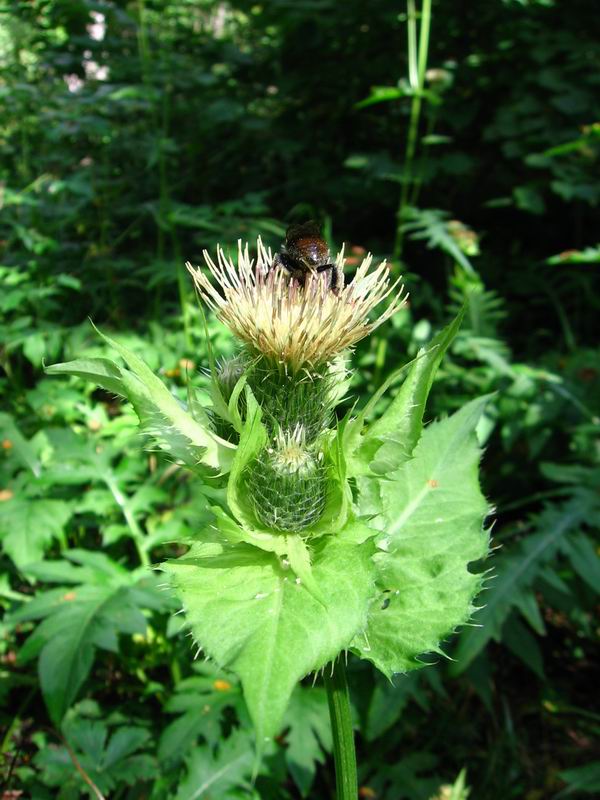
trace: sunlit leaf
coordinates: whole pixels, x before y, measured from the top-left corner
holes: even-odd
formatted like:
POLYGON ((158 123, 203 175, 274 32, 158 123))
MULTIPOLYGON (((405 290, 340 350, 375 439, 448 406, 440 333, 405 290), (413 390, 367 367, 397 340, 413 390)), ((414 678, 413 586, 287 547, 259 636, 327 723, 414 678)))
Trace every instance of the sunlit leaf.
POLYGON ((380 512, 370 523, 381 530, 374 559, 377 571, 378 598, 371 606, 367 628, 354 639, 353 647, 360 656, 371 661, 387 676, 424 666, 424 653, 441 653, 440 642, 469 619, 474 609, 473 600, 481 586, 482 576, 469 570, 470 563, 487 555, 489 537, 482 525, 489 508, 479 486, 478 471, 480 452, 474 431, 486 400, 482 398, 472 402, 446 420, 433 423, 425 430, 410 460, 405 462, 395 471, 376 481, 380 500, 380 512))
POLYGON ((222 546, 216 543, 193 546, 185 556, 163 565, 182 601, 188 623, 200 647, 220 665, 232 669, 241 679, 247 704, 256 728, 259 742, 277 733, 291 693, 298 680, 310 672, 319 669, 338 654, 365 624, 367 603, 372 590, 372 573, 369 544, 358 546, 329 539, 316 545, 312 568, 312 576, 323 600, 316 600, 289 568, 273 554, 245 545, 222 546))

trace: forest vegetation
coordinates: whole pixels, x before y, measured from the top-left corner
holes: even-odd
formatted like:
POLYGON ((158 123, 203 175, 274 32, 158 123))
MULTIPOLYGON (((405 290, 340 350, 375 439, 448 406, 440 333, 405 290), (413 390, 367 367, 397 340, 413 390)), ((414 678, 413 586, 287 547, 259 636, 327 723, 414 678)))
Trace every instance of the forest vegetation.
POLYGON ((489 0, 485 2, 317 0, 9 0, 0 4, 0 621, 1 797, 49 798, 288 800, 331 797, 335 784, 326 691, 312 676, 296 688, 279 735, 263 758, 256 782, 253 734, 237 677, 207 660, 196 659, 173 598, 148 566, 178 554, 174 540, 208 521, 210 501, 201 483, 158 452, 142 449, 134 410, 113 394, 77 378, 45 374, 48 365, 83 357, 115 357, 89 320, 142 358, 183 403, 191 380, 202 400, 208 397, 209 346, 224 357, 236 353, 236 341, 212 313, 204 318, 184 263, 203 264, 202 251, 237 248, 238 239, 279 249, 289 223, 315 219, 335 253, 344 245, 349 276, 367 252, 388 263, 410 292, 409 303, 353 351, 352 380, 342 411, 362 406, 386 377, 417 354, 466 304, 465 319, 433 383, 425 419, 444 418, 482 394, 490 396, 477 432, 484 449, 481 489, 493 507, 491 573, 475 616, 424 669, 388 681, 364 661, 348 657, 362 800, 541 800, 600 795, 598 672, 599 657, 600 315, 600 14, 594 0, 489 0))

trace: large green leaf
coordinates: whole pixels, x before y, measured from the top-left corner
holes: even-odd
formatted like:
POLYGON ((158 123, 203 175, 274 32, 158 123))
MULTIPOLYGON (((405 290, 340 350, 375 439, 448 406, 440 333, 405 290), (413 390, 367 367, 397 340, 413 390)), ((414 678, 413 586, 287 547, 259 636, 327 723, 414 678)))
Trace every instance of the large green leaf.
POLYGON ((480 490, 478 478, 479 448, 474 431, 485 402, 485 398, 472 402, 448 419, 434 423, 423 433, 412 458, 384 479, 370 479, 376 484, 381 510, 371 523, 382 531, 377 540, 378 551, 374 557, 379 593, 371 608, 367 628, 354 639, 353 647, 360 656, 371 661, 387 676, 422 666, 419 656, 429 652, 440 652, 440 641, 469 618, 473 610, 472 599, 481 586, 482 576, 468 571, 469 562, 485 557, 488 549, 488 534, 481 527, 489 507, 480 490))
POLYGON ((144 431, 155 440, 160 447, 188 466, 193 468, 201 464, 224 473, 229 469, 235 450, 235 445, 223 440, 208 428, 207 419, 199 422, 183 408, 179 402, 142 359, 118 342, 101 333, 107 343, 114 348, 128 365, 130 369, 120 368, 108 359, 82 359, 47 367, 48 374, 71 374, 93 381, 107 390, 125 396, 133 405, 144 431))
POLYGON ((0 517, 0 536, 3 548, 19 568, 25 568, 27 564, 37 561, 42 557, 45 550, 53 540, 62 536, 64 527, 71 516, 73 507, 65 501, 52 499, 36 499, 16 496, 2 504, 2 513, 0 517))
POLYGON ((323 599, 317 600, 288 566, 275 555, 244 544, 228 545, 210 543, 194 545, 183 558, 165 563, 162 567, 170 575, 183 604, 188 622, 199 644, 220 666, 229 667, 241 677, 245 697, 260 741, 277 733, 291 693, 298 680, 332 660, 365 625, 369 598, 373 590, 372 566, 369 555, 372 549, 369 543, 359 546, 327 537, 315 549, 312 567, 312 576, 323 599))

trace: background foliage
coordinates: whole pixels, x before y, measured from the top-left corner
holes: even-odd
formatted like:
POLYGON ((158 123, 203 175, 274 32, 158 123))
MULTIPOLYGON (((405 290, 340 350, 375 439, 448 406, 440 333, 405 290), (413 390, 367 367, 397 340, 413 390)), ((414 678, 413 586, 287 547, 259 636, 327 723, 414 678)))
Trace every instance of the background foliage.
MULTIPOLYGON (((362 399, 438 330, 469 294, 469 315, 435 383, 428 418, 452 411, 482 393, 495 392, 479 434, 487 449, 483 466, 484 492, 496 505, 494 569, 477 620, 446 648, 452 658, 389 684, 366 664, 350 663, 364 798, 423 800, 441 798, 542 798, 588 796, 600 790, 594 670, 598 657, 600 410, 597 328, 599 297, 600 18, 593 0, 495 0, 485 3, 434 2, 428 66, 419 87, 418 141, 414 157, 405 158, 415 91, 406 44, 408 3, 319 0, 255 3, 202 0, 34 0, 1 4, 0 15, 1 285, 0 536, 2 540, 2 788, 38 798, 110 795, 116 798, 269 798, 328 797, 333 785, 326 701, 321 685, 298 687, 285 725, 252 787, 253 749, 237 681, 193 655, 172 601, 146 566, 178 551, 170 542, 202 524, 210 499, 204 486, 154 453, 142 453, 131 410, 81 382, 43 376, 43 363, 105 353, 86 318, 112 329, 185 399, 187 375, 202 388, 207 357, 201 321, 182 264, 200 261, 202 248, 261 236, 277 247, 289 220, 316 217, 336 248, 346 242, 350 271, 365 249, 390 257, 409 285, 412 305, 358 349, 353 390, 362 399)), ((219 325, 208 322, 214 350, 230 354, 234 345, 219 325)))

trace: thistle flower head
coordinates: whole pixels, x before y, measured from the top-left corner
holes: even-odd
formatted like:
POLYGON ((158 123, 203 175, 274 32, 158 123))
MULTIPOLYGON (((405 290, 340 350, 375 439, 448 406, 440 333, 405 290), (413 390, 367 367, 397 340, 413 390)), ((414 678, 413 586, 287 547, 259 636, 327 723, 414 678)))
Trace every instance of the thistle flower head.
MULTIPOLYGON (((186 265, 201 296, 238 338, 247 344, 251 350, 292 372, 314 368, 329 362, 339 353, 355 344, 392 316, 405 302, 400 278, 392 283, 385 261, 372 269, 372 256, 368 255, 359 266, 353 280, 336 292, 331 290, 329 273, 307 272, 304 281, 295 280, 281 264, 275 263, 271 250, 264 247, 259 238, 257 245, 257 258, 251 260, 248 247, 238 242, 237 265, 218 247, 216 264, 208 253, 204 252, 205 261, 216 282, 215 287, 201 269, 186 265), (391 294, 392 300, 376 319, 369 321, 369 313, 391 294)), ((336 257, 336 267, 342 271, 344 262, 343 251, 336 257)))

